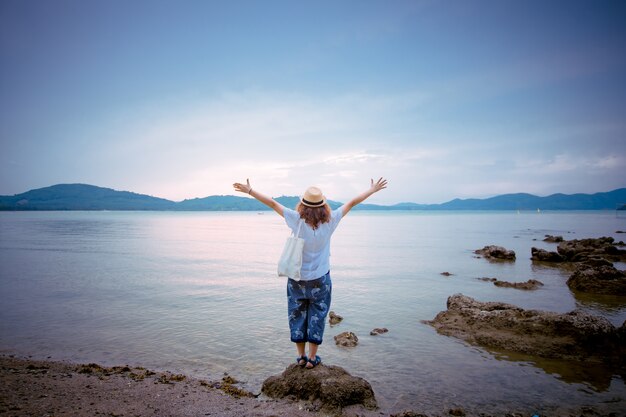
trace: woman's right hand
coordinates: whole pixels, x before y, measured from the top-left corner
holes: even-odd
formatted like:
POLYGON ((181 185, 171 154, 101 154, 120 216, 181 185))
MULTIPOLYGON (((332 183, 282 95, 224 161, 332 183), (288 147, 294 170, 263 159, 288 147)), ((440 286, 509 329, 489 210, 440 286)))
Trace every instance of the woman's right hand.
POLYGON ((246 182, 246 184, 238 183, 234 183, 233 186, 236 192, 237 191, 242 192, 248 194, 252 191, 252 187, 250 185, 249 179, 247 179, 246 182))

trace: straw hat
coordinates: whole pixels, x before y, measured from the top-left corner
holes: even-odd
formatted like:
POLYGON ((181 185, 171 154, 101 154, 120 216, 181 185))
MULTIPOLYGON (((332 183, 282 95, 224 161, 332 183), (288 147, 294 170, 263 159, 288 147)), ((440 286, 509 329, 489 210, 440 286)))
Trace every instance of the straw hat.
POLYGON ((326 202, 326 200, 320 189, 316 187, 312 186, 307 189, 304 194, 301 198, 301 203, 306 206, 316 208, 314 207, 319 207, 323 206, 326 202))

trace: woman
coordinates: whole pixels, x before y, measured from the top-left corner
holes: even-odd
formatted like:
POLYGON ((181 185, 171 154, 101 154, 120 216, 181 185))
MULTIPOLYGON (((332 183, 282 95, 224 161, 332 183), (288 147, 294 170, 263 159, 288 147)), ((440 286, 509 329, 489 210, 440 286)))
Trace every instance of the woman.
POLYGON ((298 355, 296 363, 310 369, 321 363, 321 359, 317 354, 318 348, 322 341, 326 317, 329 311, 332 288, 329 259, 330 253, 330 238, 340 221, 352 208, 387 186, 387 181, 381 177, 377 182, 371 181, 370 188, 337 209, 332 211, 320 189, 316 187, 310 187, 305 191, 295 211, 285 207, 276 201, 252 189, 248 179, 246 184, 238 183, 233 184, 235 190, 248 194, 274 210, 285 219, 287 226, 295 233, 299 230, 299 236, 305 240, 300 280, 289 278, 287 288, 289 323, 291 335, 291 341, 295 343, 298 355), (309 345, 309 355, 305 354, 307 341, 309 345))

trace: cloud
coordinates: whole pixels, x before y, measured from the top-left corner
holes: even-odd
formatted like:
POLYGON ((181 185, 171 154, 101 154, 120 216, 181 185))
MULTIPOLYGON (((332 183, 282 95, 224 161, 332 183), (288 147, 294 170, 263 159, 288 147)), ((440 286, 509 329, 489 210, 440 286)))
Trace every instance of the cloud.
MULTIPOLYGON (((99 162, 93 166, 104 165, 118 173, 114 183, 174 199, 181 199, 217 193, 231 193, 231 182, 249 176, 266 183, 270 194, 296 193, 311 182, 325 181, 329 187, 339 190, 341 186, 333 184, 332 178, 355 178, 367 171, 362 182, 397 163, 403 144, 390 142, 373 131, 384 130, 387 119, 400 109, 410 106, 408 95, 382 97, 350 95, 314 98, 290 94, 249 92, 234 94, 225 94, 217 98, 190 102, 168 107, 168 111, 159 110, 165 107, 157 105, 135 110, 136 118, 126 118, 126 126, 116 126, 115 135, 103 136, 100 141, 106 145, 94 150, 91 157, 99 162), (392 150, 375 150, 381 146, 388 147, 392 150)), ((403 150, 415 158, 425 153, 403 150)))
POLYGON ((567 172, 572 171, 588 164, 588 162, 586 162, 581 158, 575 158, 569 155, 563 154, 558 154, 552 159, 537 167, 536 168, 538 173, 551 174, 563 174, 567 172))
POLYGON ((621 155, 608 155, 608 156, 597 158, 593 161, 591 161, 590 165, 595 168, 602 170, 606 170, 623 169, 622 173, 626 171, 626 158, 621 155))
POLYGON ((517 161, 516 171, 520 172, 527 172, 531 169, 535 174, 542 175, 563 175, 569 173, 581 171, 599 173, 616 171, 614 170, 619 169, 626 168, 626 158, 616 155, 588 156, 574 155, 566 153, 562 153, 548 159, 539 159, 523 161, 517 161))
POLYGON ((389 204, 404 201, 439 203, 455 198, 484 197, 502 193, 523 191, 544 194, 562 186, 577 192, 575 184, 591 189, 599 183, 616 184, 618 180, 604 181, 624 168, 625 162, 612 144, 589 153, 588 138, 620 133, 622 126, 571 127, 528 127, 524 131, 512 133, 496 124, 480 128, 457 128, 423 118, 431 104, 428 93, 410 90, 399 94, 344 94, 316 96, 279 92, 245 91, 210 97, 161 102, 126 110, 124 116, 99 126, 92 148, 82 147, 78 162, 84 176, 72 179, 177 200, 220 194, 233 194, 232 183, 250 178, 253 185, 269 196, 298 195, 309 185, 319 185, 332 200, 345 201, 366 189, 371 178, 385 177, 389 179, 389 189, 374 196, 371 202, 389 204))
POLYGON ((328 157, 323 162, 328 165, 360 164, 369 163, 374 163, 383 160, 389 157, 386 155, 367 152, 355 152, 357 153, 352 153, 328 157))

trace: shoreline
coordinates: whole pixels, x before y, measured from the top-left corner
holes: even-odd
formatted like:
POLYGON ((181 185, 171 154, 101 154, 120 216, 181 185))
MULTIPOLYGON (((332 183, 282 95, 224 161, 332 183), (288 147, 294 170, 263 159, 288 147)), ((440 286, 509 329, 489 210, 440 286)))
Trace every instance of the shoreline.
POLYGON ((64 415, 139 416, 246 416, 309 417, 318 415, 307 410, 298 403, 256 397, 252 394, 239 388, 236 381, 227 375, 219 382, 203 380, 169 372, 155 372, 139 367, 128 366, 102 367, 96 364, 84 364, 24 358, 13 355, 0 355, 0 416, 51 416, 64 415))
MULTIPOLYGON (((317 417, 330 415, 313 409, 311 405, 303 402, 271 399, 261 394, 255 394, 240 388, 237 381, 226 373, 221 381, 209 381, 167 371, 154 371, 129 365, 106 367, 93 363, 83 364, 66 361, 42 360, 10 354, 0 354, 0 416, 55 416, 59 415, 86 416, 131 416, 135 417, 162 416, 200 416, 317 417)), ((368 410, 361 406, 344 407, 343 417, 433 417, 437 416, 524 417, 534 415, 514 410, 506 412, 460 408, 435 410, 368 410)), ((592 417, 622 417, 626 415, 610 411, 598 404, 573 409, 564 405, 535 414, 539 417, 577 416, 592 417)))

